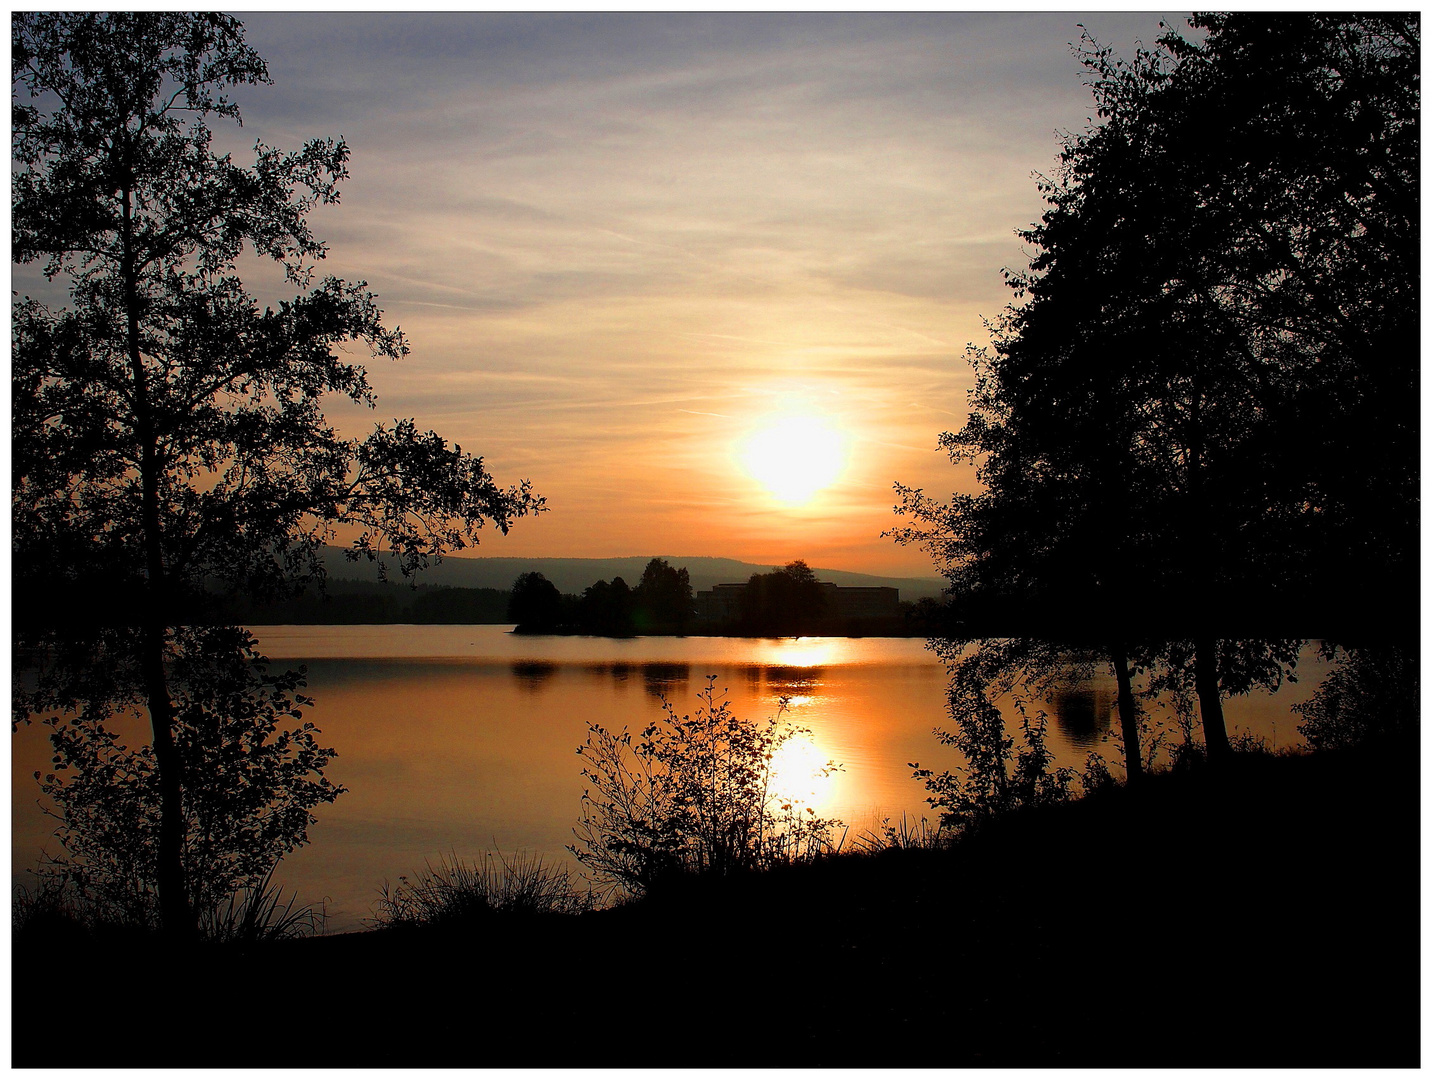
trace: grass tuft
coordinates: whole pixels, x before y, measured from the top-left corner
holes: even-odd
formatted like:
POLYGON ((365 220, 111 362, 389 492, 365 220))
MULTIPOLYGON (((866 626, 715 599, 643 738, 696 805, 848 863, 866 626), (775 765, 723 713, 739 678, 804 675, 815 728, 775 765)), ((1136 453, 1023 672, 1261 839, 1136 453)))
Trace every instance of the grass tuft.
POLYGON ((912 822, 908 815, 902 812, 899 824, 893 824, 888 817, 884 819, 878 831, 868 831, 855 838, 852 842, 853 850, 865 854, 878 854, 889 851, 932 850, 947 847, 952 839, 952 832, 941 825, 932 826, 927 818, 921 817, 918 824, 912 822))
POLYGON ((200 936, 209 942, 246 945, 263 942, 322 935, 326 920, 324 905, 304 905, 295 909, 296 895, 291 894, 285 902, 282 888, 273 884, 271 870, 256 886, 238 889, 225 901, 199 913, 200 936))
POLYGON ((425 869, 410 876, 400 876, 396 887, 384 882, 371 924, 378 928, 454 925, 499 914, 518 915, 579 914, 595 908, 592 893, 576 886, 567 867, 548 865, 541 856, 519 852, 510 855, 488 853, 470 865, 455 855, 425 864, 425 869))

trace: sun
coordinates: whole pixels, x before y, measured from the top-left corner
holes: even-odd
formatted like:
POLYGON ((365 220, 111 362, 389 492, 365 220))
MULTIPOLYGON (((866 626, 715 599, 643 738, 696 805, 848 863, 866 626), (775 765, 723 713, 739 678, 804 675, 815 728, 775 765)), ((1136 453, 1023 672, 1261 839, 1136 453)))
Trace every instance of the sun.
POLYGON ((777 418, 748 439, 741 457, 745 467, 751 476, 765 487, 778 502, 791 506, 804 504, 838 478, 844 466, 844 441, 838 432, 822 419, 806 415, 793 415, 777 418))

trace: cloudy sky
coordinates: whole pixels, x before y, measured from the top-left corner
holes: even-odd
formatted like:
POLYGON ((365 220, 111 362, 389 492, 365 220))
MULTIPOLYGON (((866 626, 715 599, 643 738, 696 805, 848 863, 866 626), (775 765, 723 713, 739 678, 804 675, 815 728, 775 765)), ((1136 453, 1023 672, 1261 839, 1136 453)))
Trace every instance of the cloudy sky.
MULTIPOLYGON (((234 135, 293 149, 312 136, 342 136, 353 148, 342 204, 315 217, 331 248, 326 270, 370 283, 413 347, 406 363, 373 367, 381 417, 411 416, 485 458, 499 481, 529 478, 552 508, 473 554, 566 556, 713 555, 897 574, 930 573, 925 557, 885 541, 897 479, 943 496, 972 482, 935 449, 939 432, 961 425, 969 373, 962 352, 1007 301, 999 270, 1026 262, 1015 232, 1041 213, 1031 174, 1055 167, 1059 131, 1085 126, 1091 102, 1070 47, 1082 24, 1126 54, 1178 14, 648 15, 243 14, 251 44, 268 60, 274 85, 243 90, 244 129, 234 135)), ((332 416, 356 432, 374 418, 338 410, 332 416)))

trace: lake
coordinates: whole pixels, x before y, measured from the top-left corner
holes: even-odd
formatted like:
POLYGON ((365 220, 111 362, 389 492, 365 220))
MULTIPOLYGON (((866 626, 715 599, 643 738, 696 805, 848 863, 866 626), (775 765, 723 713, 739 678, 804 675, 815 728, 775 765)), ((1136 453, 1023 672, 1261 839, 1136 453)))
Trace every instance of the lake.
MULTIPOLYGON (((287 857, 278 878, 305 902, 326 900, 330 932, 362 928, 381 886, 445 854, 469 860, 487 850, 524 851, 565 862, 584 787, 578 748, 590 723, 637 732, 662 714, 662 695, 685 715, 712 674, 741 717, 773 716, 782 697, 789 698, 787 717, 812 731, 803 760, 836 760, 844 769, 823 780, 791 768, 782 775, 822 813, 845 821, 852 837, 906 813, 916 820, 930 813, 909 761, 940 769, 957 765, 955 752, 938 744, 931 730, 945 724, 946 670, 919 639, 859 638, 752 639, 688 637, 609 638, 516 636, 504 625, 254 626, 261 647, 273 660, 308 666, 308 689, 317 704, 304 715, 323 729, 322 743, 339 751, 326 774, 350 790, 332 805, 319 807, 308 846, 287 857)), ((1118 753, 1106 737, 1116 719, 1112 678, 1101 678, 1062 692, 1051 705, 1050 745, 1059 763, 1082 766, 1091 749, 1114 761, 1118 753)), ((53 850, 52 823, 39 812, 32 773, 49 765, 45 728, 34 724, 12 737, 12 872, 18 882, 46 844, 53 850)), ((1297 686, 1230 699, 1225 703, 1229 731, 1247 730, 1280 747, 1297 743, 1291 704, 1309 697, 1327 669, 1311 648, 1304 649, 1297 686)), ((146 739, 147 723, 135 720, 127 736, 146 739)))

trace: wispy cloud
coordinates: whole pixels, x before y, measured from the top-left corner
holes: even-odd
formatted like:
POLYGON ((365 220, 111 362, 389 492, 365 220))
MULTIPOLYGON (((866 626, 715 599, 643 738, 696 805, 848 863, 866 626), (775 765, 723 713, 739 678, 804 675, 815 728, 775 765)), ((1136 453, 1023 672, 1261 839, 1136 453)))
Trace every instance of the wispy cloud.
POLYGON ((937 433, 959 425, 970 377, 962 352, 1009 299, 998 271, 1024 261, 1015 233, 1042 210, 1029 174, 1055 166, 1058 130, 1083 127, 1090 102, 1068 48, 1082 20, 1113 45, 1156 35, 1158 16, 988 13, 611 15, 575 13, 247 15, 251 43, 268 59, 275 84, 243 95, 244 131, 225 134, 238 152, 256 136, 285 147, 317 135, 343 135, 354 153, 342 204, 316 214, 316 228, 333 245, 325 270, 369 281, 414 346, 409 362, 374 368, 383 414, 415 416, 484 456, 502 480, 528 475, 555 509, 494 545, 504 553, 604 555, 643 546, 740 556, 804 548, 812 562, 839 555, 851 568, 922 573, 922 558, 878 538, 891 523, 889 483, 897 479, 938 491, 973 482, 934 448, 937 433), (823 413, 855 449, 844 479, 804 511, 771 506, 739 465, 737 448, 768 414, 798 402, 823 413))

